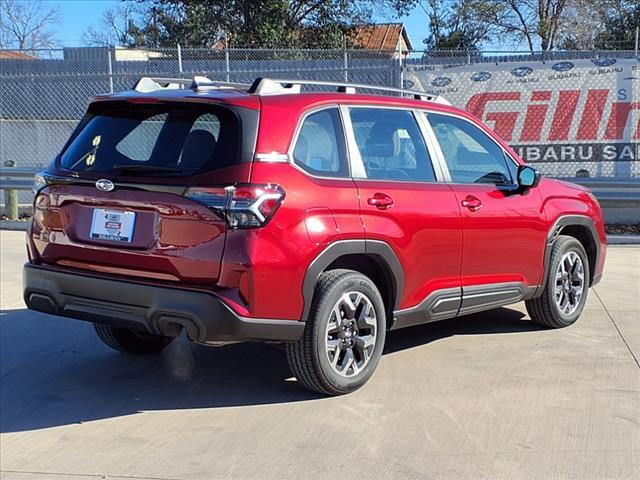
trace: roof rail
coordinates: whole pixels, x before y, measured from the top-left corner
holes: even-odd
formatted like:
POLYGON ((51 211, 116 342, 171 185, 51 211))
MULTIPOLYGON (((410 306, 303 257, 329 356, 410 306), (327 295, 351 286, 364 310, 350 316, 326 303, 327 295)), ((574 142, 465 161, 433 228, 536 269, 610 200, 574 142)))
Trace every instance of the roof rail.
POLYGON ((293 80, 262 78, 257 78, 247 92, 259 95, 279 94, 288 93, 300 93, 302 85, 323 86, 337 87, 337 92, 350 93, 355 93, 359 89, 375 90, 385 92, 398 93, 404 95, 411 95, 414 99, 428 101, 448 105, 452 105, 446 99, 440 96, 424 92, 390 87, 362 84, 356 84, 340 82, 307 80, 293 80))
POLYGON ((166 88, 184 88, 185 85, 189 85, 192 83, 192 79, 178 78, 149 77, 143 76, 137 80, 132 89, 139 92, 149 92, 166 88))
POLYGON ((193 90, 210 89, 246 89, 251 85, 242 83, 215 81, 203 76, 195 76, 191 79, 187 78, 177 78, 151 77, 143 76, 134 85, 133 90, 140 92, 150 92, 163 89, 182 89, 189 88, 193 90))
POLYGON ((354 93, 358 90, 371 90, 409 95, 414 99, 428 101, 447 105, 451 105, 444 97, 424 92, 383 86, 326 81, 304 80, 293 80, 262 78, 257 78, 251 85, 242 83, 215 81, 203 76, 195 76, 191 79, 182 78, 149 77, 143 76, 134 85, 133 90, 144 93, 165 89, 182 89, 189 88, 193 90, 218 89, 233 89, 245 91, 251 94, 262 95, 296 93, 300 93, 302 85, 337 87, 337 92, 348 93, 354 93))

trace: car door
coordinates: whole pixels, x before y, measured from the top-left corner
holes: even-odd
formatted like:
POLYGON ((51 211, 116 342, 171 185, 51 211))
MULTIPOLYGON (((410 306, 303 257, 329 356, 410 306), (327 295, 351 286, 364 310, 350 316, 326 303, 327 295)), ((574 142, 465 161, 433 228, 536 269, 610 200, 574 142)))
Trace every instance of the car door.
POLYGON ((543 273, 543 254, 546 241, 546 222, 542 211, 541 198, 536 189, 521 190, 516 188, 517 165, 500 144, 481 128, 462 116, 442 113, 428 112, 426 117, 436 140, 437 155, 442 163, 442 168, 461 208, 463 231, 463 256, 461 274, 464 298, 460 313, 468 313, 489 306, 493 302, 497 305, 519 300, 533 293, 541 281, 543 273))
POLYGON ((434 165, 424 137, 425 126, 419 112, 408 109, 365 106, 342 106, 353 177, 358 189, 362 217, 367 241, 384 241, 392 247, 399 259, 404 271, 404 287, 399 303, 400 311, 396 313, 396 327, 456 316, 461 300, 460 273, 462 240, 460 211, 455 195, 449 185, 438 181, 442 174, 434 165))

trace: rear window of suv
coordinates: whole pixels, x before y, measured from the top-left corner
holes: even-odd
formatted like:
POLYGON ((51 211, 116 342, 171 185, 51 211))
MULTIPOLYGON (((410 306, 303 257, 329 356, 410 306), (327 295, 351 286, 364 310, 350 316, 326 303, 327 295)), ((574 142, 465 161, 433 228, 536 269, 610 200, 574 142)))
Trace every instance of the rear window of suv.
POLYGON ((189 176, 234 165, 240 162, 240 122, 234 113, 224 107, 200 106, 172 103, 150 104, 134 104, 126 102, 111 102, 103 105, 94 104, 83 120, 79 129, 72 138, 60 158, 60 165, 67 170, 82 172, 133 174, 144 172, 156 175, 189 176))

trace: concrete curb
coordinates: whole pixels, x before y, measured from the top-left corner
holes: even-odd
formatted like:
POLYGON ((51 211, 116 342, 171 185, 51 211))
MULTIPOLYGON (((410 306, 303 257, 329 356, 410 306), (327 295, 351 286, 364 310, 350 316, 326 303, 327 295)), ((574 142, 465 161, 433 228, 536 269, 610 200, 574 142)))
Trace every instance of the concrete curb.
POLYGON ((614 235, 607 235, 607 240, 609 245, 640 245, 640 235, 632 235, 616 234, 614 235))
POLYGON ((26 231, 29 221, 5 220, 0 220, 0 230, 21 231, 26 231))

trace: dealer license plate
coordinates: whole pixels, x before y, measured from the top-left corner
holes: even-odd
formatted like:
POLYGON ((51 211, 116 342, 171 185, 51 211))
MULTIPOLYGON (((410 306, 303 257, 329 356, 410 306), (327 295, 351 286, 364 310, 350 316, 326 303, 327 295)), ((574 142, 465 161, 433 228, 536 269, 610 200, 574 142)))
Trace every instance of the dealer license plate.
POLYGON ((132 242, 136 214, 132 212, 112 210, 97 208, 93 212, 93 216, 90 234, 90 238, 109 240, 121 242, 132 242))

